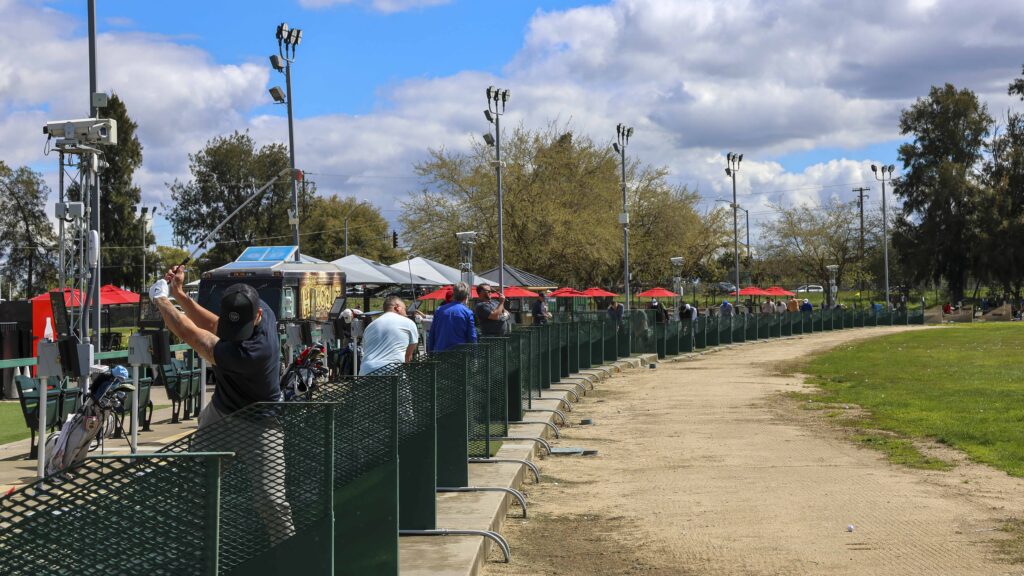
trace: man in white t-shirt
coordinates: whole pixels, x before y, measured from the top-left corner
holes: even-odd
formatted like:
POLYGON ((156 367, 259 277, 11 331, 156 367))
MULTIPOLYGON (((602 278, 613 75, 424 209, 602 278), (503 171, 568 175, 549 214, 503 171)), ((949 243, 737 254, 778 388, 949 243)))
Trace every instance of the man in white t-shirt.
POLYGON ((359 371, 360 375, 367 375, 380 368, 393 363, 406 363, 411 361, 418 342, 418 330, 416 324, 407 317, 405 304, 397 295, 391 295, 384 300, 384 313, 369 324, 363 334, 363 356, 359 371))

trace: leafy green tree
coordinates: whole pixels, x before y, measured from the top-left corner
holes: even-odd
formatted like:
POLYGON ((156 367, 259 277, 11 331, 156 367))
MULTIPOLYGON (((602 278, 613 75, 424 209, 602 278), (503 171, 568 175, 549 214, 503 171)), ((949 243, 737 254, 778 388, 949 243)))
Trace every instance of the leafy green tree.
MULTIPOLYGON (((518 126, 502 141, 503 157, 505 260, 510 265, 545 276, 561 284, 622 287, 622 228, 617 219, 622 207, 618 155, 605 145, 595 144, 589 137, 553 126, 535 132, 518 126)), ((460 260, 455 232, 472 230, 480 233, 474 251, 475 268, 482 271, 497 265, 497 198, 492 148, 478 141, 468 154, 454 153, 444 150, 430 150, 431 159, 415 167, 427 186, 406 203, 401 222, 407 244, 414 253, 454 265, 460 260)), ((667 185, 665 170, 644 166, 634 159, 627 162, 627 177, 631 219, 630 250, 634 286, 666 282, 673 276, 668 257, 692 255, 691 264, 696 271, 711 252, 703 244, 715 246, 723 242, 722 230, 708 227, 695 208, 697 197, 684 188, 667 185)))
POLYGON ((894 181, 894 195, 902 201, 901 218, 897 221, 893 236, 893 243, 915 282, 946 279, 952 300, 962 300, 968 274, 977 267, 980 247, 979 210, 983 195, 983 183, 978 176, 984 147, 993 122, 985 106, 972 91, 947 84, 941 87, 933 87, 927 97, 919 99, 901 114, 900 133, 912 136, 913 141, 899 146, 899 158, 905 169, 904 174, 894 181))
POLYGON ((355 254, 374 260, 385 262, 398 261, 400 252, 392 246, 389 222, 384 218, 378 208, 366 202, 361 202, 352 197, 340 198, 335 194, 328 197, 318 196, 310 199, 310 209, 303 223, 304 236, 302 240, 303 252, 319 258, 331 261, 343 257, 345 253, 345 220, 348 219, 348 254, 355 254))
MULTIPOLYGON (((208 268, 217 267, 235 259, 245 247, 253 245, 288 245, 292 243, 292 234, 287 215, 291 205, 291 175, 278 176, 290 164, 286 146, 275 143, 257 148, 253 139, 248 133, 236 132, 230 135, 217 137, 209 141, 200 151, 189 155, 192 179, 186 182, 177 180, 169 185, 173 204, 165 213, 172 226, 174 235, 188 244, 196 244, 211 231, 267 181, 276 178, 275 184, 258 199, 253 201, 223 227, 208 248, 202 264, 208 268)), ((300 219, 309 215, 310 198, 315 194, 315 185, 307 184, 299 188, 300 219)))
MULTIPOLYGON (((101 242, 104 247, 102 283, 136 287, 141 279, 142 248, 153 243, 154 239, 152 232, 144 230, 140 216, 136 212, 141 200, 141 190, 133 181, 135 171, 141 167, 143 160, 143 148, 136 135, 137 125, 128 114, 124 101, 115 93, 110 97, 107 107, 101 110, 101 116, 116 120, 118 145, 103 147, 103 159, 107 166, 100 171, 100 186, 101 242)), ((80 197, 77 184, 68 188, 69 197, 77 201, 80 197)))
POLYGON ((993 281, 999 284, 1005 293, 1014 294, 1014 301, 1019 301, 1024 277, 1024 115, 1008 111, 1004 130, 992 138, 983 171, 985 179, 978 226, 982 249, 978 251, 975 275, 980 279, 993 281))
POLYGON ((834 199, 821 207, 801 206, 790 208, 778 208, 779 217, 763 224, 761 233, 765 275, 778 279, 786 277, 800 281, 812 279, 823 286, 828 286, 830 278, 827 265, 839 265, 837 280, 840 286, 848 284, 859 272, 859 227, 858 210, 855 203, 845 203, 834 199))
POLYGON ((0 261, 4 278, 13 280, 19 291, 27 297, 31 297, 55 285, 57 276, 57 262, 56 237, 53 226, 45 212, 50 191, 39 174, 24 166, 13 170, 0 160, 0 206, 5 207, 0 212, 0 235, 4 240, 0 245, 0 261))

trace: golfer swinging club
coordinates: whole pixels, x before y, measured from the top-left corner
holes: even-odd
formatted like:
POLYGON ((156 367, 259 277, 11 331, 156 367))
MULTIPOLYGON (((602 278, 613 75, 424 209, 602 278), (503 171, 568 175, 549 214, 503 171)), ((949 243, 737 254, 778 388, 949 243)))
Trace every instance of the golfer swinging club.
MULTIPOLYGON (((159 310, 168 329, 185 342, 213 367, 217 380, 212 400, 199 415, 199 432, 235 412, 255 402, 276 402, 282 399, 280 387, 280 345, 276 331, 277 320, 273 312, 253 287, 244 283, 234 284, 225 290, 221 300, 219 317, 192 300, 183 290, 184 266, 177 266, 150 287, 149 296, 159 310), (172 294, 185 313, 180 315, 168 299, 172 294)), ((255 418, 246 415, 232 423, 243 436, 244 445, 235 450, 240 460, 252 475, 254 506, 264 521, 272 542, 276 543, 294 534, 291 510, 285 498, 285 487, 279 479, 284 477, 283 432, 275 418, 255 418)))

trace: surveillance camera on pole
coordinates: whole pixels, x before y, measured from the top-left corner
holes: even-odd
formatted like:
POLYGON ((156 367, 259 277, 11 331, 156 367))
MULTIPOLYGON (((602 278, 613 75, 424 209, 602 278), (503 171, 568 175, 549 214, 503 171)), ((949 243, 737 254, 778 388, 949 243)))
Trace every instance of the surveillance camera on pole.
POLYGON ((58 141, 58 146, 64 143, 71 145, 83 144, 104 145, 117 145, 117 124, 115 119, 87 118, 83 119, 65 120, 49 122, 43 128, 43 133, 58 141))

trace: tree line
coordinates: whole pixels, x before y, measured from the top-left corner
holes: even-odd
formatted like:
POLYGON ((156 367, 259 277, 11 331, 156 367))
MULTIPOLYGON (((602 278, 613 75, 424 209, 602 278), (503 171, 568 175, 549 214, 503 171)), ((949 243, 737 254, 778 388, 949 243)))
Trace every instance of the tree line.
MULTIPOLYGON (((890 284, 899 292, 927 282, 945 283, 954 301, 986 284, 1020 299, 1024 265, 1024 114, 1010 109, 997 121, 973 91, 948 84, 937 86, 902 112, 899 127, 908 140, 897 150, 901 169, 892 182, 893 208, 890 212, 890 284)), ((515 128, 503 137, 505 258, 508 264, 551 278, 560 285, 623 287, 620 158, 611 148, 566 125, 550 124, 542 129, 515 128)), ((133 180, 143 161, 143 149, 124 102, 115 93, 102 115, 118 120, 118 146, 106 150, 101 199, 104 281, 134 288, 146 284, 141 276, 142 254, 146 252, 150 276, 177 261, 250 194, 289 164, 286 146, 276 143, 258 146, 249 134, 240 132, 215 137, 189 156, 189 177, 167 183, 170 201, 160 209, 172 227, 175 245, 152 248, 153 234, 143 229, 137 209, 143 193, 133 180)), ((377 207, 352 197, 320 194, 312 174, 300 186, 302 252, 331 261, 345 254, 345 221, 349 230, 348 252, 389 263, 416 254, 454 265, 460 260, 455 231, 478 231, 474 268, 481 271, 497 264, 497 196, 492 147, 477 140, 466 153, 434 148, 414 169, 422 183, 403 204, 400 247, 393 244, 393 229, 377 207)), ((832 199, 821 206, 773 207, 778 216, 762 224, 759 244, 743 249, 744 284, 828 283, 827 265, 838 264, 841 286, 879 289, 882 276, 882 217, 875 203, 865 208, 863 233, 857 204, 832 199)), ((626 191, 630 217, 631 285, 667 285, 676 273, 668 259, 683 255, 682 277, 711 283, 733 277, 730 217, 727 207, 703 209, 697 192, 669 182, 667 169, 626 157, 626 191)), ((0 276, 28 297, 54 286, 57 275, 56 232, 46 208, 52 195, 38 171, 0 164, 0 236, 0 276)), ((291 243, 287 216, 292 185, 286 176, 224 228, 197 265, 205 270, 232 261, 246 245, 291 243)), ((1009 93, 1024 98, 1024 76, 1009 84, 1009 93)))

